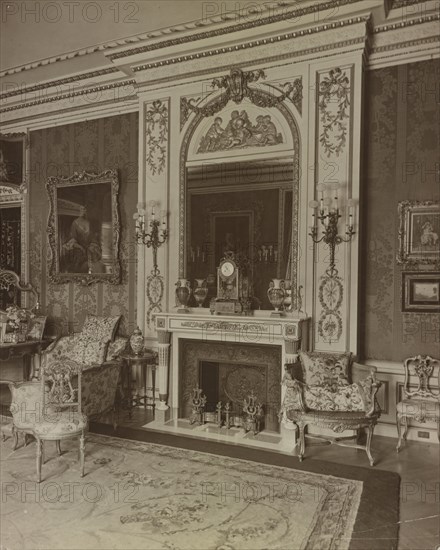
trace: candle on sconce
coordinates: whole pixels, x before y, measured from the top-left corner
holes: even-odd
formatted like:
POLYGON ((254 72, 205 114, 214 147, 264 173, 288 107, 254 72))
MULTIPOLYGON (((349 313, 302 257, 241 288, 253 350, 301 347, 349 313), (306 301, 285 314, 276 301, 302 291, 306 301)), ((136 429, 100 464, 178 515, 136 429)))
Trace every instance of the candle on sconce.
POLYGON ((353 228, 353 211, 352 211, 355 206, 355 200, 351 198, 347 201, 347 204, 349 212, 349 227, 352 228, 353 228))
POLYGON ((149 203, 149 205, 151 209, 151 213, 152 221, 156 220, 155 219, 155 213, 156 201, 152 200, 149 203))
POLYGON ((322 215, 324 211, 324 192, 326 188, 325 184, 321 184, 323 183, 317 185, 317 190, 320 194, 321 192, 320 203, 320 209, 322 215))
POLYGON ((324 208, 326 206, 327 214, 331 211, 330 210, 332 203, 332 199, 330 197, 326 197, 323 201, 324 208))
POLYGON ((167 211, 163 210, 160 212, 160 216, 162 220, 162 225, 166 226, 167 216, 167 211))

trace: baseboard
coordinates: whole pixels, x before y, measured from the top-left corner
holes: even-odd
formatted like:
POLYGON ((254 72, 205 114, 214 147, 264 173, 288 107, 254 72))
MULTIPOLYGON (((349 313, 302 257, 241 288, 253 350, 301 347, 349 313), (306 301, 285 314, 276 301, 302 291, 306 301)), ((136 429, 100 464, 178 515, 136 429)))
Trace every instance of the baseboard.
MULTIPOLYGON (((433 443, 438 445, 439 443, 436 430, 431 428, 411 427, 408 430, 407 439, 410 440, 427 443, 433 443), (422 437, 418 435, 421 432, 429 437, 422 437)), ((397 444, 397 429, 395 424, 383 423, 379 422, 376 426, 375 431, 375 435, 390 437, 394 438, 397 444)))

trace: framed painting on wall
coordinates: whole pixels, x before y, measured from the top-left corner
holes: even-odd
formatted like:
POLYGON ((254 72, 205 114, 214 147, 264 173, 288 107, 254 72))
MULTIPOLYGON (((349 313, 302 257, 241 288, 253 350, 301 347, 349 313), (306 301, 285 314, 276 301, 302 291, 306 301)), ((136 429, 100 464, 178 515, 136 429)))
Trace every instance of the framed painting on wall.
POLYGON ((47 182, 46 187, 49 195, 50 209, 48 224, 48 236, 51 253, 49 272, 51 282, 58 283, 73 281, 86 284, 97 282, 119 283, 121 270, 119 257, 120 227, 118 204, 119 182, 116 170, 108 170, 99 174, 77 173, 70 177, 51 177, 47 182))
POLYGON ((440 273, 436 272, 404 272, 402 275, 402 312, 427 313, 436 313, 440 312, 440 273))
POLYGON ((398 204, 399 222, 399 246, 397 259, 399 264, 430 264, 434 265, 440 262, 440 201, 403 201, 398 204))

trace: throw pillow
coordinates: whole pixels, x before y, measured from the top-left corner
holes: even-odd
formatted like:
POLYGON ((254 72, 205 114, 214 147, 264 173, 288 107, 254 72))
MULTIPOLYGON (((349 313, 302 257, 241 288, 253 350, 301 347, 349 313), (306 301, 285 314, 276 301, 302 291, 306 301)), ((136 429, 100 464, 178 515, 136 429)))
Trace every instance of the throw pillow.
POLYGON ((96 316, 94 315, 88 314, 82 329, 82 335, 93 341, 113 341, 115 337, 118 326, 121 316, 111 317, 96 316))
POLYGON ((109 343, 106 360, 111 361, 118 358, 118 357, 125 349, 128 343, 128 339, 123 337, 116 337, 114 341, 109 343))
POLYGON ((331 354, 320 352, 304 352, 300 351, 300 357, 305 381, 310 386, 324 386, 336 392, 340 386, 345 386, 349 384, 348 375, 348 371, 350 363, 351 353, 343 354, 331 354))

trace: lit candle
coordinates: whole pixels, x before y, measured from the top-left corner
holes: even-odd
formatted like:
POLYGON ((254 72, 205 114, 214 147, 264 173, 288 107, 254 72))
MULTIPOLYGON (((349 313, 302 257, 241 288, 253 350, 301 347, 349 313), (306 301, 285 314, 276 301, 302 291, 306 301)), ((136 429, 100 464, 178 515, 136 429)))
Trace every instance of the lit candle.
POLYGON ((352 228, 353 226, 353 216, 350 212, 349 217, 349 227, 352 228))

